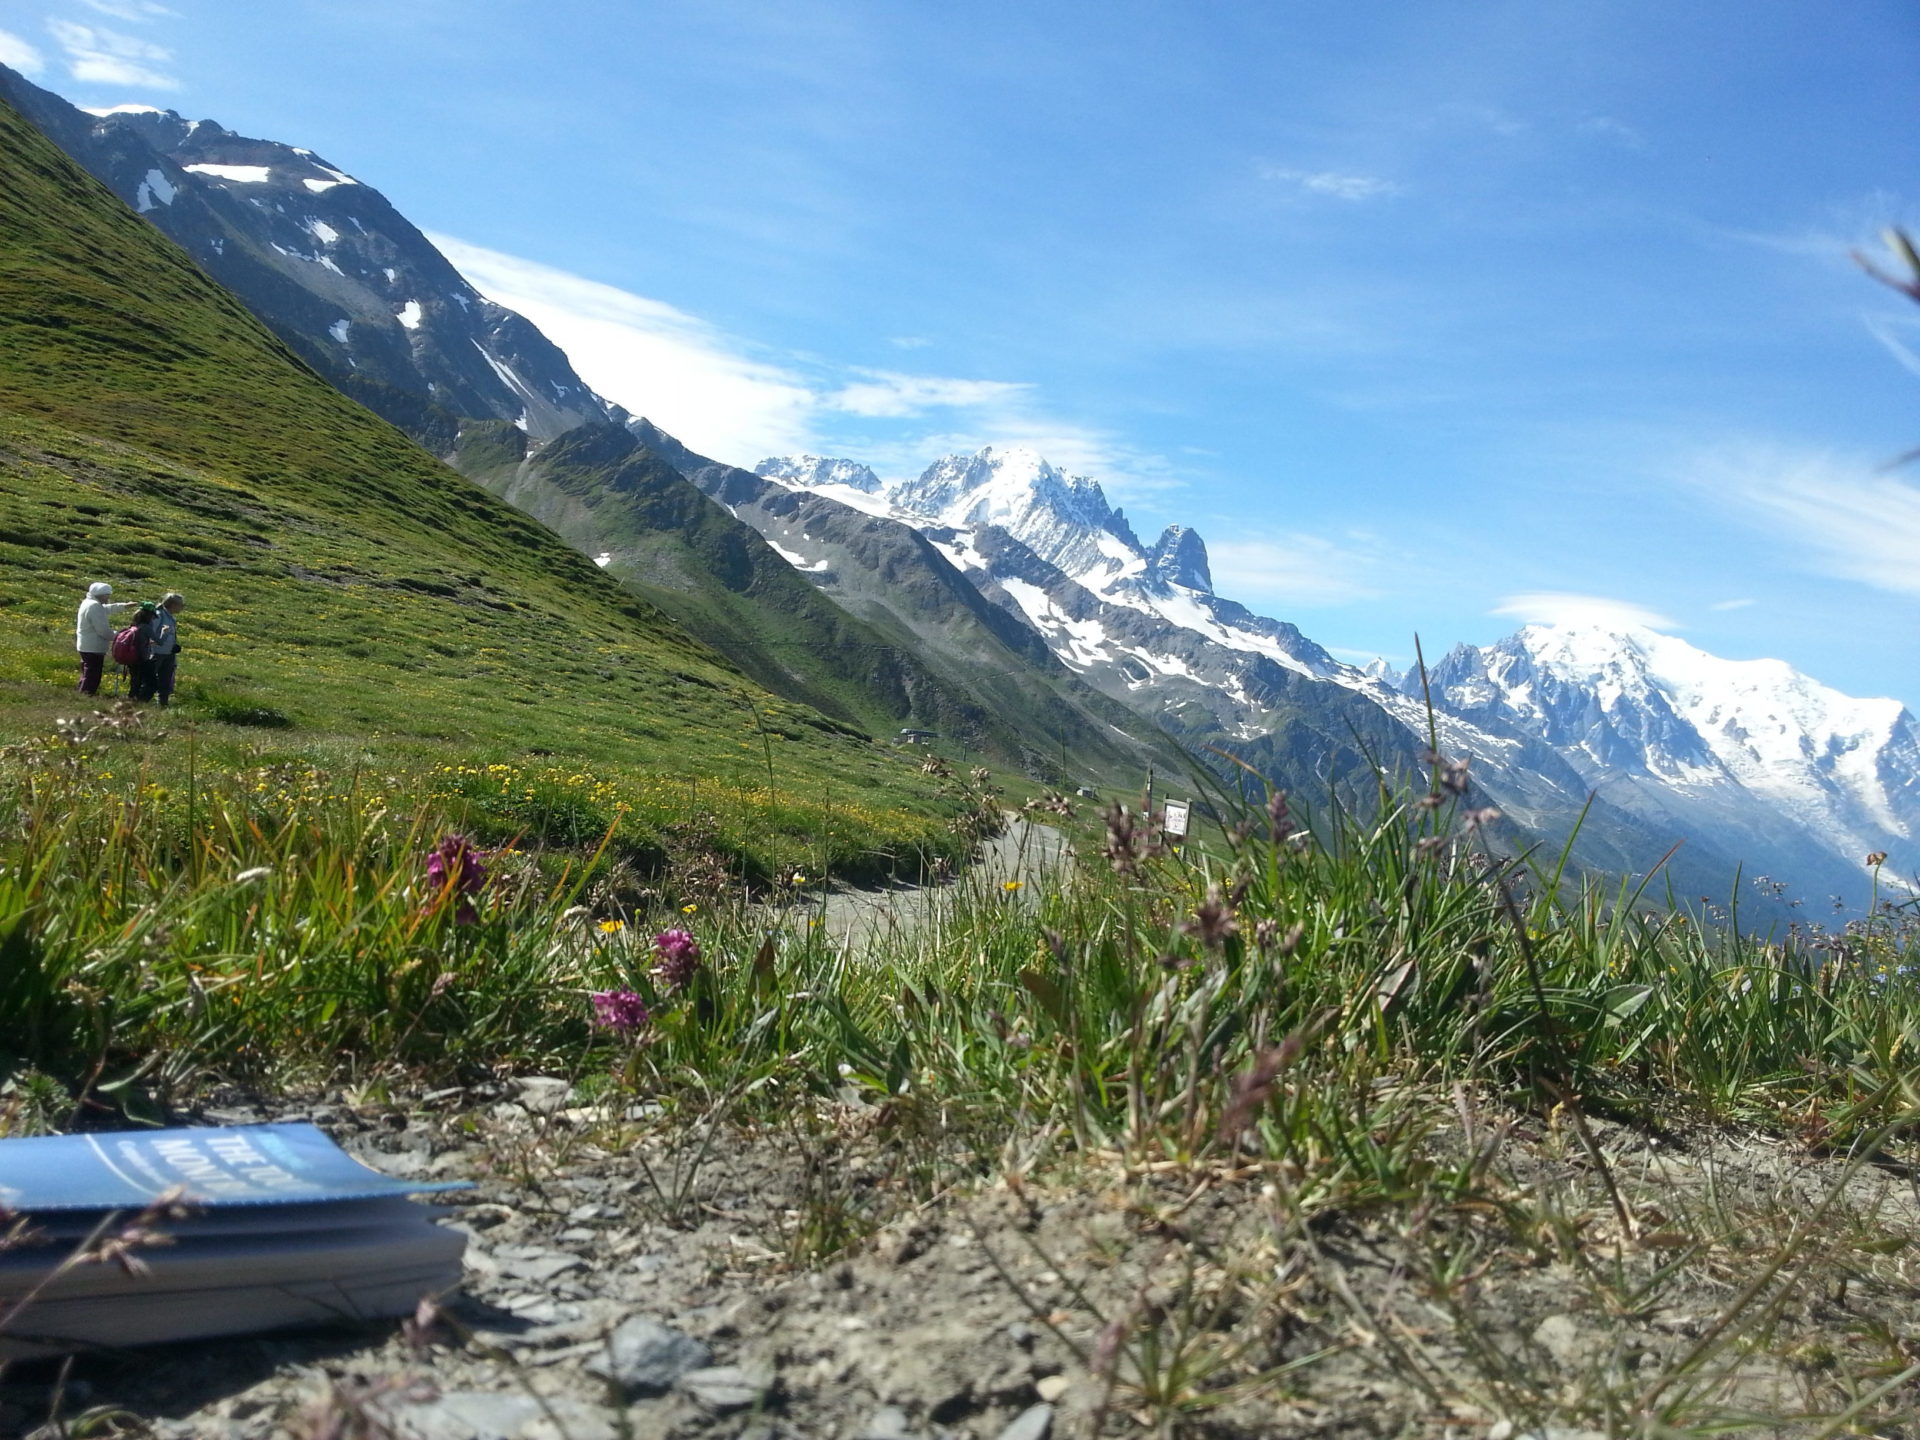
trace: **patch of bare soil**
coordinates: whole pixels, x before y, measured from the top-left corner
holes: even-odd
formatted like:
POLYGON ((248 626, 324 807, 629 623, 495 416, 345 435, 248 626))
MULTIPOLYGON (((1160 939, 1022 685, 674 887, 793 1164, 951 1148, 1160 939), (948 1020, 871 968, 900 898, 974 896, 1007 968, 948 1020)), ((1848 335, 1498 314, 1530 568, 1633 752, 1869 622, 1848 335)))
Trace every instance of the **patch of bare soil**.
MULTIPOLYGON (((777 1128, 579 1106, 563 1081, 533 1079, 489 1095, 466 1092, 402 1106, 319 1105, 306 1112, 364 1159, 395 1174, 474 1179, 448 1219, 471 1235, 467 1291, 416 1324, 182 1344, 13 1371, 0 1380, 0 1429, 15 1435, 446 1440, 605 1440, 653 1437, 1043 1440, 1077 1435, 1585 1437, 1741 1428, 1764 1435, 1920 1434, 1920 1193, 1900 1166, 1804 1155, 1765 1139, 1720 1133, 1660 1138, 1567 1117, 1503 1116, 1454 1095, 1430 1143, 1437 1182, 1403 1193, 1338 1186, 1273 1165, 1136 1165, 1019 1140, 988 1156, 941 1138, 926 1116, 833 1102, 777 1128), (1319 1210, 1306 1196, 1348 1196, 1319 1210)), ((230 1122, 290 1115, 234 1106, 198 1118, 230 1122)))

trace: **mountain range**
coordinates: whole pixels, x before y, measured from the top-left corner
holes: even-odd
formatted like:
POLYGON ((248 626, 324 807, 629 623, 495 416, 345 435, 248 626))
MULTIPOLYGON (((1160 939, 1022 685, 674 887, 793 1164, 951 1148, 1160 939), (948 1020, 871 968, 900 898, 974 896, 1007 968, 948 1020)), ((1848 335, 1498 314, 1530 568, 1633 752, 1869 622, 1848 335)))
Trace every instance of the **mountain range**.
MULTIPOLYGON (((1159 722, 1186 743, 1228 751, 1270 774, 1334 776, 1357 745, 1373 758, 1398 756, 1433 725, 1443 753, 1468 758, 1480 793, 1537 840, 1572 843, 1576 859, 1598 870, 1643 871, 1677 839, 1688 842, 1669 867, 1688 892, 1724 897, 1736 869, 1756 883, 1756 906, 1782 882, 1798 896, 1858 902, 1866 887, 1868 853, 1887 852, 1911 869, 1920 828, 1920 725, 1897 701, 1848 698, 1776 661, 1729 662, 1652 630, 1531 626, 1488 647, 1457 646, 1423 676, 1344 664, 1288 623, 1262 617, 1213 591, 1205 543, 1194 529, 1172 525, 1146 545, 1092 479, 1067 475, 1031 451, 990 449, 938 459, 918 476, 888 484, 853 461, 805 455, 764 459, 755 473, 789 491, 921 530, 991 600, 1028 624, 1082 679, 1159 722)), ((808 527, 771 523, 765 533, 806 574, 830 562, 808 527)))
POLYGON ((0 68, 0 93, 236 296, 315 372, 553 531, 596 564, 605 580, 649 601, 769 690, 874 733, 897 726, 937 730, 972 752, 1058 783, 1188 768, 1197 754, 1228 776, 1242 764, 1291 789, 1318 796, 1383 768, 1417 772, 1427 743, 1471 761, 1477 803, 1504 811, 1511 844, 1571 845, 1575 862, 1595 871, 1642 875, 1682 840, 1665 871, 1683 895, 1725 897, 1736 871, 1810 899, 1865 897, 1865 854, 1886 850, 1897 873, 1920 870, 1920 726, 1897 702, 1846 698, 1775 661, 1725 661, 1656 632, 1530 627, 1489 647, 1456 647, 1422 675, 1344 664, 1296 628, 1216 593, 1202 536, 1176 524, 1145 542, 1097 484, 1016 447, 939 457, 917 475, 886 480, 858 460, 807 455, 767 458, 750 471, 695 454, 656 426, 595 394, 535 326, 479 294, 381 194, 312 152, 141 106, 86 112, 0 68))

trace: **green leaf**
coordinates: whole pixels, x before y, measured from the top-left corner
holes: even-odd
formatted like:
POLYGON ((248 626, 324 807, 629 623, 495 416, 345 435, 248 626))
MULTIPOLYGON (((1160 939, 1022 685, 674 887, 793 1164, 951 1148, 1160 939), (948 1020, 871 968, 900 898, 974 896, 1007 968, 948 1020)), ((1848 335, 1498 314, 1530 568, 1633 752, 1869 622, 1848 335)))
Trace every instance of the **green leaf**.
POLYGON ((1620 1024, 1635 1014, 1644 1006, 1654 993, 1654 987, 1648 984, 1624 984, 1613 987, 1602 996, 1601 1006, 1609 1024, 1620 1024))

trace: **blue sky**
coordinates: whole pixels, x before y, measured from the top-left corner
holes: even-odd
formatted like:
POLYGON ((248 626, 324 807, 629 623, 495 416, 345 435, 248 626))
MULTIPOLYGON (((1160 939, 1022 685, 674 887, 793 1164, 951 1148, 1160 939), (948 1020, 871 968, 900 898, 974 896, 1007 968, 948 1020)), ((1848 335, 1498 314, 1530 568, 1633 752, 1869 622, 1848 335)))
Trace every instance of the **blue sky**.
POLYGON ((1920 467, 1885 468, 1920 441, 1920 308, 1867 280, 1847 258, 1888 224, 1920 221, 1920 12, 1904 0, 1500 3, 953 3, 588 3, 564 0, 0 0, 0 58, 83 105, 145 101, 309 148, 390 196, 481 284, 549 329, 595 386, 715 457, 745 464, 790 449, 847 455, 904 475, 951 449, 1022 442, 1103 483, 1145 534, 1179 520, 1207 537, 1219 587, 1354 659, 1495 638, 1529 618, 1632 612, 1734 659, 1775 654, 1842 690, 1920 701, 1920 467))

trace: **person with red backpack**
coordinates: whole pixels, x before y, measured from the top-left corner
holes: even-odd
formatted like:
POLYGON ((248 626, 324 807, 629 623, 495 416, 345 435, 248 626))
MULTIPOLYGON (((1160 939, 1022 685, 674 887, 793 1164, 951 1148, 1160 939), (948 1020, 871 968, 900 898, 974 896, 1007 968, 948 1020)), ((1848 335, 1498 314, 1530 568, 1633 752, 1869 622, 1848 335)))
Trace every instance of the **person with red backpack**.
POLYGON ((112 621, 113 612, 134 607, 136 602, 111 602, 112 586, 105 582, 93 582, 79 607, 76 620, 76 644, 80 665, 79 693, 89 696, 97 695, 106 659, 117 639, 112 621))
POLYGON ((151 698, 153 691, 153 666, 155 625, 158 609, 152 602, 141 602, 131 623, 116 633, 110 654, 112 659, 126 668, 129 676, 129 692, 131 700, 142 701, 151 698))

